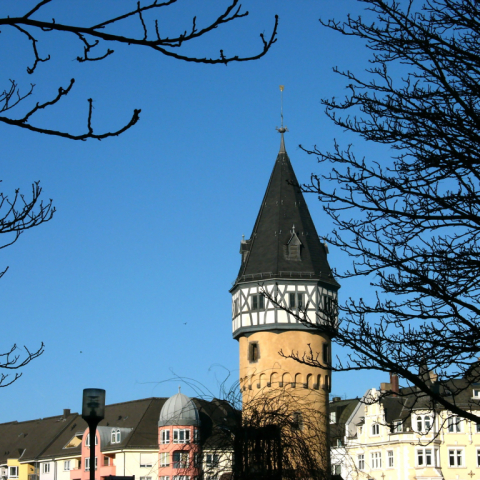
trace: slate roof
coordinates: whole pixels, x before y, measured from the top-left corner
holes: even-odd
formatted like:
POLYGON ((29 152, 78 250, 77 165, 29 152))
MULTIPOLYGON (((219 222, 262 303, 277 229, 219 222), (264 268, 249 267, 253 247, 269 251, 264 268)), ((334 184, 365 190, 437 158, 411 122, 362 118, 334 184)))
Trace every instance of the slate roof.
POLYGON ((243 251, 248 250, 240 269, 236 283, 263 278, 268 278, 268 274, 276 278, 291 278, 296 275, 303 279, 308 275, 336 287, 340 286, 333 277, 327 258, 326 247, 320 242, 316 229, 301 191, 289 158, 284 147, 283 132, 281 145, 250 239, 242 243, 241 247, 243 251), (294 230, 301 243, 301 259, 289 259, 285 252, 285 248, 292 236, 294 230))
POLYGON ((16 458, 22 461, 28 458, 35 458, 40 456, 43 452, 49 448, 53 441, 59 437, 75 420, 78 414, 71 414, 66 416, 58 416, 21 422, 12 422, 0 424, 0 464, 6 464, 8 458, 16 458))
POLYGON ((343 441, 345 434, 345 425, 350 416, 359 402, 359 399, 349 399, 345 400, 333 401, 329 403, 329 412, 335 412, 335 422, 330 424, 329 434, 330 446, 334 447, 337 446, 337 440, 343 441))
MULTIPOLYGON (((64 447, 77 435, 82 436, 88 426, 79 413, 70 414, 22 422, 12 422, 0 424, 0 465, 5 464, 9 458, 19 459, 20 462, 28 462, 58 458, 80 457, 81 453, 81 444, 75 447, 69 448, 64 447)), ((99 427, 120 428, 122 435, 120 443, 106 445, 102 447, 102 452, 133 449, 158 449, 158 421, 161 410, 168 398, 153 397, 144 399, 108 405, 105 408, 105 419, 100 422, 99 427)), ((227 403, 216 399, 209 401, 193 398, 201 423, 201 437, 204 441, 208 441, 216 426, 227 424, 234 420, 236 413, 227 403)))

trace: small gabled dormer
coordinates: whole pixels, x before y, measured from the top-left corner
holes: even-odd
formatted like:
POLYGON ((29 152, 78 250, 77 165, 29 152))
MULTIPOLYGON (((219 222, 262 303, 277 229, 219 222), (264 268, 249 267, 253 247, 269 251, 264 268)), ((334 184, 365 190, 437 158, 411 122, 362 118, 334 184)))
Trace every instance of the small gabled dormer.
POLYGON ((251 240, 245 240, 244 235, 242 235, 242 240, 240 246, 240 252, 239 252, 242 256, 242 264, 246 261, 248 254, 250 250, 251 240))
POLYGON ((284 254, 286 259, 292 261, 301 261, 301 251, 302 243, 298 237, 295 231, 295 226, 293 225, 290 238, 287 243, 284 247, 284 254))

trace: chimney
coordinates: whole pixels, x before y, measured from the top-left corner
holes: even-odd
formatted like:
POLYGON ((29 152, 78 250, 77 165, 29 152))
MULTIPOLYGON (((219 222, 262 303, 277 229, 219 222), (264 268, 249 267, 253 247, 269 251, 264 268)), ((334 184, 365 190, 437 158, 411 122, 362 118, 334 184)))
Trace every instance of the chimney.
POLYGON ((65 419, 69 416, 71 412, 70 409, 64 409, 63 412, 63 418, 65 419))
POLYGON ((390 378, 391 390, 393 393, 395 397, 399 392, 399 382, 398 375, 391 372, 390 374, 390 378))

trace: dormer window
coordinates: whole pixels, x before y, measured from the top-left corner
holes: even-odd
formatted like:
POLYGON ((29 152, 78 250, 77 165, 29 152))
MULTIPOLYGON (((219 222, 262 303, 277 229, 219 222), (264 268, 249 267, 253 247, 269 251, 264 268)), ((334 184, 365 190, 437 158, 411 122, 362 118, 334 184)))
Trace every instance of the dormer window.
POLYGON ((115 429, 114 427, 111 432, 111 443, 113 444, 122 442, 121 441, 121 434, 120 429, 115 429))
POLYGON ((480 399, 480 388, 473 388, 472 397, 476 399, 480 399))
POLYGON ((402 420, 396 420, 392 422, 392 433, 402 433, 403 431, 403 424, 402 420))
POLYGON ((291 232, 291 236, 289 240, 285 246, 284 244, 284 255, 287 260, 296 261, 301 261, 301 248, 302 244, 297 235, 295 231, 295 227, 294 225, 291 232))

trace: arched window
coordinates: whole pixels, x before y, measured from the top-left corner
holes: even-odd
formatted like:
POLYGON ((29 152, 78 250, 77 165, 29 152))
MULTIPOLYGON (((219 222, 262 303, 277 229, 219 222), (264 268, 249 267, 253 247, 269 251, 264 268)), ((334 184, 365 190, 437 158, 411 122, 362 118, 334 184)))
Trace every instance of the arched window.
MULTIPOLYGON (((85 444, 88 447, 90 447, 90 434, 87 434, 87 436, 85 444)), ((95 438, 95 445, 98 445, 98 439, 96 435, 95 438)))
POLYGON ((112 429, 111 434, 111 444, 117 443, 116 442, 116 440, 115 429, 112 429))
POLYGON ((120 443, 121 441, 121 433, 119 429, 117 429, 116 432, 116 443, 120 443))

